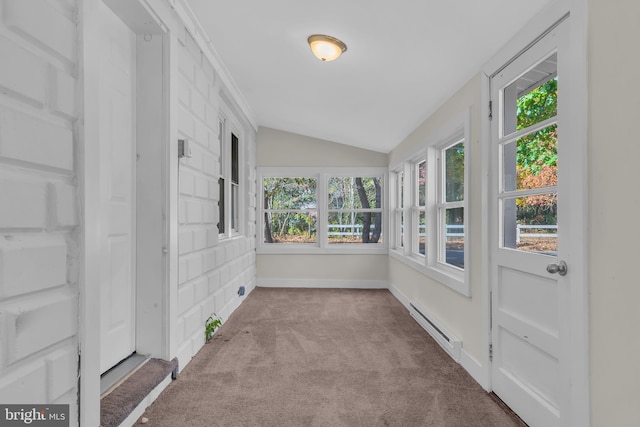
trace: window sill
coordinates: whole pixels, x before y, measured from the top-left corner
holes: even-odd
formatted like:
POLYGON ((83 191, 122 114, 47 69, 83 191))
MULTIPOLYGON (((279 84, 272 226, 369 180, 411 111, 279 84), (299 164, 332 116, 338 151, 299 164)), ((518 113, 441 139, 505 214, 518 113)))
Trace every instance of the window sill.
POLYGON ((433 266, 426 266, 424 258, 417 259, 406 255, 400 251, 393 249, 389 251, 389 255, 396 260, 447 287, 467 297, 471 296, 469 284, 465 282, 466 271, 458 274, 451 269, 445 267, 433 266))
POLYGON ((290 254, 319 255, 388 255, 388 250, 384 247, 369 248, 365 245, 361 245, 346 247, 323 247, 307 245, 293 245, 289 244, 285 246, 268 246, 262 245, 258 246, 256 250, 257 254, 281 254, 285 255, 290 254))
POLYGON ((242 234, 238 233, 239 234, 234 234, 230 236, 226 236, 219 235, 218 240, 218 244, 223 244, 230 243, 243 238, 246 237, 242 234))

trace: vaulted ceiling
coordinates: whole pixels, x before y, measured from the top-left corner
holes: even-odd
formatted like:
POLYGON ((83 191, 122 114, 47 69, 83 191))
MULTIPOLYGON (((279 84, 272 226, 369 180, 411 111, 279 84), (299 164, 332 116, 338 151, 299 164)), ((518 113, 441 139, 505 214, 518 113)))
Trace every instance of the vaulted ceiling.
POLYGON ((259 125, 382 152, 389 152, 468 80, 480 72, 481 68, 516 32, 551 0, 328 0, 320 1, 292 0, 238 0, 232 1, 186 0, 190 6, 253 112, 259 125), (307 44, 307 36, 320 33, 338 38, 347 44, 347 51, 336 61, 323 63, 312 55, 307 44))

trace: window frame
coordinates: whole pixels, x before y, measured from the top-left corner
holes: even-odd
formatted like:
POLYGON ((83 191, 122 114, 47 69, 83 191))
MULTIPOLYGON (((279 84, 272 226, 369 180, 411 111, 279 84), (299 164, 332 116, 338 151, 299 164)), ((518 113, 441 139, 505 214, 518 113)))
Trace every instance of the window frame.
POLYGON ((423 151, 415 157, 411 159, 410 163, 411 179, 409 183, 405 183, 405 187, 404 191, 407 192, 407 185, 410 196, 410 202, 411 210, 410 215, 411 225, 409 229, 411 236, 411 240, 412 244, 410 248, 412 257, 420 260, 425 258, 428 251, 427 231, 430 230, 428 222, 429 215, 428 210, 429 203, 427 198, 430 193, 428 190, 428 174, 431 168, 429 166, 427 152, 423 151), (425 167, 425 181, 424 188, 425 194, 422 195, 422 200, 421 202, 420 185, 419 183, 420 165, 424 163, 425 167), (424 230, 424 247, 425 253, 420 253, 420 242, 421 238, 420 221, 420 217, 423 213, 425 217, 424 230), (424 200, 424 204, 420 203, 424 200))
POLYGON ((257 167, 257 180, 259 199, 256 239, 256 253, 278 254, 387 254, 389 237, 388 224, 388 169, 384 167, 335 167, 331 168, 323 167, 257 167), (336 211, 328 207, 328 178, 353 177, 383 177, 382 188, 382 207, 376 208, 349 210, 378 212, 382 213, 382 243, 349 243, 341 244, 328 242, 328 234, 329 212, 336 211), (264 242, 265 213, 264 202, 264 178, 317 178, 317 225, 317 238, 315 243, 303 243, 297 244, 291 243, 281 244, 264 242))
POLYGON ((408 175, 405 167, 395 170, 390 170, 389 177, 389 188, 390 190, 389 199, 392 200, 390 212, 391 210, 390 220, 392 223, 389 228, 393 230, 391 233, 394 239, 392 247, 404 249, 407 244, 407 239, 404 233, 404 224, 407 218, 405 211, 406 209, 406 195, 404 192, 404 181, 408 175))
POLYGON ((219 241, 235 238, 244 235, 244 191, 245 187, 243 179, 244 174, 243 153, 244 139, 239 126, 228 115, 221 112, 218 117, 219 130, 218 135, 219 156, 218 207, 218 224, 223 223, 223 231, 218 225, 218 237, 219 241))
MULTIPOLYGON (((390 169, 395 191, 400 192, 397 173, 410 171, 412 180, 404 180, 405 205, 403 212, 410 215, 411 220, 407 221, 405 215, 404 247, 399 246, 398 225, 392 227, 389 241, 393 243, 389 250, 390 256, 448 287, 466 296, 470 296, 470 284, 469 261, 470 240, 469 209, 470 201, 469 186, 470 138, 471 110, 469 108, 456 115, 421 144, 420 148, 390 169), (444 150, 455 145, 464 140, 464 189, 462 202, 441 203, 446 196, 445 190, 444 150), (441 212, 451 207, 464 207, 464 269, 446 263, 446 238, 445 219, 441 212), (417 226, 422 207, 418 203, 418 165, 426 159, 425 207, 426 225, 425 251, 424 255, 417 250, 419 243, 419 233, 417 226), (409 194, 412 200, 406 200, 409 194)), ((391 200, 390 213, 399 211, 397 197, 391 200)))

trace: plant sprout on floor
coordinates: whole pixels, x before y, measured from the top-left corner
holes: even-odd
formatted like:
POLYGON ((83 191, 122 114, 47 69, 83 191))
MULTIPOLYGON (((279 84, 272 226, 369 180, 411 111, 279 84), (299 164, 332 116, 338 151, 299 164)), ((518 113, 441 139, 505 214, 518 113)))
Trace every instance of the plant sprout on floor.
POLYGON ((209 317, 206 321, 205 326, 205 339, 207 343, 211 339, 215 332, 222 324, 221 320, 215 313, 209 317))

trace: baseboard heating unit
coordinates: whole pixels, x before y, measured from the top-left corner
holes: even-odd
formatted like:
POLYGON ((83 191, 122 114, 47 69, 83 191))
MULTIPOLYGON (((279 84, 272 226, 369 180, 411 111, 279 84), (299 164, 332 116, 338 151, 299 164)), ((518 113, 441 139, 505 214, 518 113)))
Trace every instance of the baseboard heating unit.
POLYGON ((409 310, 410 314, 435 340, 455 361, 459 363, 462 344, 461 340, 454 335, 434 319, 427 316, 425 310, 421 308, 411 301, 409 310))

